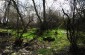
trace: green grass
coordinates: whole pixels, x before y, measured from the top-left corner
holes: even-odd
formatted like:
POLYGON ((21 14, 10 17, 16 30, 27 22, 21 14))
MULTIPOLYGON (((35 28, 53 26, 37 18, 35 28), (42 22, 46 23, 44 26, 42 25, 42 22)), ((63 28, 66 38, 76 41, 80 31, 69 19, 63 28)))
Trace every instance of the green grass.
MULTIPOLYGON (((54 30, 49 30, 45 32, 44 33, 41 37, 51 37, 55 38, 55 41, 51 43, 51 47, 54 48, 58 49, 59 50, 63 48, 64 48, 64 47, 69 45, 69 43, 66 36, 66 30, 62 29, 52 29, 54 30), (56 34, 56 32, 57 32, 57 33, 56 34)), ((24 38, 29 40, 36 36, 34 33, 35 33, 36 29, 34 28, 32 29, 28 29, 28 32, 23 34, 23 36, 24 38)), ((15 35, 16 33, 16 31, 11 32, 15 35)), ((42 41, 42 38, 39 38, 40 41, 42 41)), ((5 29, 0 29, 0 30, 4 30, 5 29)), ((11 31, 10 29, 9 31, 11 31)))
POLYGON ((58 29, 55 29, 47 31, 44 35, 46 37, 54 37, 55 39, 55 41, 51 43, 51 47, 53 48, 57 48, 55 49, 60 50, 66 46, 70 45, 69 44, 68 40, 66 36, 66 30, 60 29, 56 30, 58 29), (55 32, 58 32, 58 34, 55 34, 55 32))
POLYGON ((35 51, 34 50, 34 54, 43 55, 53 55, 53 53, 51 49, 47 49, 44 48, 40 49, 39 49, 35 51))
MULTIPOLYGON (((52 29, 54 30, 49 30, 45 32, 44 33, 41 37, 51 37, 55 38, 55 41, 50 43, 50 47, 53 49, 61 50, 63 48, 70 45, 69 44, 69 43, 66 36, 66 30, 60 29, 52 29), (57 33, 56 34, 56 32, 57 32, 57 33)), ((36 36, 34 33, 35 33, 36 29, 34 28, 32 29, 28 29, 28 32, 23 34, 23 38, 27 39, 28 40, 29 40, 36 36)), ((52 54, 50 53, 53 51, 46 49, 41 49, 37 50, 37 53, 45 55, 50 55, 48 53, 52 54)), ((12 34, 16 36, 15 33, 16 35, 16 31, 10 30, 11 29, 7 30, 12 33, 12 34)), ((6 31, 6 29, 0 29, 0 31, 6 31)), ((37 40, 43 41, 42 38, 40 38, 37 40)))
POLYGON ((33 39, 34 36, 36 36, 35 33, 36 29, 34 27, 33 29, 29 29, 28 32, 23 34, 23 37, 29 39, 33 39))

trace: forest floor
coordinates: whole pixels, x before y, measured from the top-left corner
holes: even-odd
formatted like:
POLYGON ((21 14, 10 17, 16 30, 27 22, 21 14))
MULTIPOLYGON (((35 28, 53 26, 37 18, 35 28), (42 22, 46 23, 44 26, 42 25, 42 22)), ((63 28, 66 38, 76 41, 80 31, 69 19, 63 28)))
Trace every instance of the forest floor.
MULTIPOLYGON (((51 43, 46 42, 42 42, 41 44, 40 40, 38 43, 38 40, 35 40, 32 45, 31 45, 24 47, 23 43, 22 46, 17 47, 13 47, 13 42, 10 42, 4 41, 0 43, 0 55, 74 55, 69 52, 69 46, 62 48, 64 49, 58 50, 56 49, 51 47, 51 43)), ((85 52, 85 47, 83 48, 81 48, 80 52, 77 54, 75 52, 75 55, 81 55, 85 55, 84 50, 85 52)))
MULTIPOLYGON (((0 38, 0 55, 56 55, 58 51, 66 46, 70 45, 68 44, 68 40, 67 40, 65 35, 66 35, 64 31, 65 30, 59 30, 61 29, 57 30, 55 30, 57 29, 53 30, 45 32, 43 36, 40 37, 50 37, 48 36, 55 38, 55 41, 53 42, 42 41, 42 38, 38 38, 38 40, 33 41, 33 44, 29 46, 25 47, 23 46, 26 41, 27 43, 28 41, 29 40, 33 38, 34 35, 35 37, 34 31, 35 33, 34 29, 30 29, 32 30, 28 30, 29 32, 23 34, 24 38, 24 43, 23 42, 22 46, 18 47, 13 47, 14 44, 13 44, 15 40, 15 37, 14 36, 17 36, 15 35, 16 33, 16 31, 7 30, 9 31, 7 32, 10 32, 14 35, 13 37, 11 37, 0 38), (58 31, 58 35, 54 33, 57 31, 58 31)), ((4 31, 5 33, 6 29, 0 29, 0 31, 4 31)))
POLYGON ((24 47, 22 43, 22 46, 17 47, 13 47, 13 42, 2 41, 0 44, 0 55, 53 55, 60 54, 58 55, 65 54, 68 52, 68 48, 65 50, 61 50, 64 51, 64 53, 62 52, 63 53, 59 53, 59 51, 56 51, 58 50, 51 47, 51 43, 46 42, 42 42, 42 44, 39 40, 39 42, 36 40, 35 40, 32 45, 31 45, 24 47), (67 52, 65 52, 65 51, 66 51, 67 52))
MULTIPOLYGON (((24 38, 22 45, 18 47, 13 47, 14 45, 14 41, 17 39, 13 36, 14 37, 10 37, 0 38, 0 55, 71 55, 73 54, 70 54, 69 49, 69 41, 67 39, 66 35, 66 31, 61 29, 59 29, 57 30, 56 29, 49 31, 45 32, 43 36, 42 36, 36 40, 33 41, 31 45, 24 47, 24 44, 30 41, 27 40, 31 40, 33 37, 34 36, 35 36, 34 32, 33 34, 34 30, 29 30, 29 32, 23 34, 24 38), (55 41, 51 42, 45 41, 43 41, 41 37, 50 37, 48 36, 55 38, 55 41), (59 33, 55 34, 56 30, 59 33)), ((13 33, 16 37, 15 32, 15 31, 13 33)), ((85 55, 81 53, 80 55, 85 55)), ((84 46, 83 50, 84 52, 84 48, 85 48, 84 46)), ((7 31, 10 32, 10 31, 11 30, 7 31)))

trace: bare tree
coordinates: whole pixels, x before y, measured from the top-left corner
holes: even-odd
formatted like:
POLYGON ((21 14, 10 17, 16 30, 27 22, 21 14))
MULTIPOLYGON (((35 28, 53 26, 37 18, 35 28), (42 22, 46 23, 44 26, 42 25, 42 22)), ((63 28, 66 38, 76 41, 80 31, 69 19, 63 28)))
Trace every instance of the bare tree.
POLYGON ((29 20, 26 25, 25 23, 21 13, 19 9, 19 7, 16 1, 14 0, 9 0, 5 2, 8 2, 8 5, 7 5, 4 15, 5 13, 4 18, 5 20, 8 13, 10 10, 10 5, 14 4, 13 5, 15 6, 12 6, 16 9, 17 13, 17 17, 18 15, 17 20, 17 35, 18 33, 17 38, 14 43, 14 46, 21 46, 23 42, 22 36, 23 37, 22 35, 24 34, 28 27, 31 21, 32 22, 34 20, 29 20), (20 19, 22 23, 22 25, 23 27, 21 32, 19 34, 19 30, 20 30, 18 26, 20 25, 18 23, 20 19), (7 11, 8 11, 8 12, 7 13, 7 11))
MULTIPOLYGON (((67 33, 67 37, 70 43, 70 50, 73 54, 77 54, 74 52, 77 52, 78 48, 77 41, 78 38, 77 37, 78 32, 77 31, 78 26, 75 24, 76 20, 76 11, 75 13, 76 9, 76 0, 73 0, 73 4, 70 5, 74 5, 71 7, 73 7, 72 11, 73 11, 72 15, 72 19, 67 13, 66 14, 63 8, 62 10, 64 14, 65 15, 66 15, 68 19, 67 18, 67 23, 66 25, 67 29, 66 27, 67 33)), ((77 20, 77 22, 78 22, 78 21, 77 20)))

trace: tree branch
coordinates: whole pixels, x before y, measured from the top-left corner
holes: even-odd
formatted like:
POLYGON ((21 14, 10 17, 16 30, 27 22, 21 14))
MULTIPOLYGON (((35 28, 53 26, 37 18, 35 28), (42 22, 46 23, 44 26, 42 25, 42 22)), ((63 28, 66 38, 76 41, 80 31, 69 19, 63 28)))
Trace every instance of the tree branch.
POLYGON ((40 21, 41 24, 42 22, 42 21, 39 15, 36 7, 35 2, 36 1, 32 0, 34 7, 35 11, 37 16, 40 21))
POLYGON ((21 19, 23 27, 24 26, 25 26, 22 15, 21 14, 17 5, 15 1, 13 0, 11 1, 13 2, 18 14, 21 19))

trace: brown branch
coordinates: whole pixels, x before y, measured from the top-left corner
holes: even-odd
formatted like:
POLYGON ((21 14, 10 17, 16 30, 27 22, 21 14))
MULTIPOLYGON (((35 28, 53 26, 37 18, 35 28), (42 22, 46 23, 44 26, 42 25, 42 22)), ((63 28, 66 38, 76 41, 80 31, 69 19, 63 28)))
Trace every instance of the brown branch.
POLYGON ((67 37, 69 41, 71 41, 69 35, 70 35, 69 32, 70 27, 69 29, 70 22, 70 18, 68 14, 66 13, 65 12, 63 8, 62 9, 62 10, 65 16, 66 15, 68 17, 67 24, 66 23, 67 31, 67 37))
POLYGON ((27 29, 29 25, 32 21, 29 21, 25 27, 23 29, 22 33, 20 34, 20 38, 22 38, 22 36, 27 29))
POLYGON ((44 22, 46 22, 46 16, 45 5, 45 0, 43 0, 43 14, 44 22))
POLYGON ((42 21, 39 15, 36 7, 35 2, 36 1, 32 0, 34 7, 35 11, 37 16, 40 21, 41 24, 42 22, 42 21))
POLYGON ((19 10, 19 8, 14 0, 11 1, 13 2, 18 14, 21 19, 23 27, 25 26, 23 18, 19 10))

